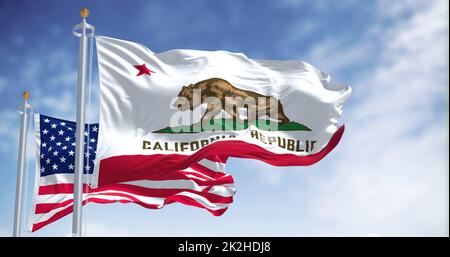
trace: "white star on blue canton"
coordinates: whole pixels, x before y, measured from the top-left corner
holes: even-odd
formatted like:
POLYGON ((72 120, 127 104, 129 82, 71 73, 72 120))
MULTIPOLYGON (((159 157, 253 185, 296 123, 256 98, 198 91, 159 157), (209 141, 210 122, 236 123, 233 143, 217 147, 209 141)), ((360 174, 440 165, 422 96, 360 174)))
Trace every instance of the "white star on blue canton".
MULTIPOLYGON (((42 115, 41 122, 40 141, 41 139, 41 152, 38 157, 41 165, 40 170, 40 174, 42 177, 54 174, 73 172, 75 168, 74 161, 76 143, 75 126, 76 124, 72 122, 67 122, 42 115), (47 154, 44 150, 44 148, 48 150, 47 154), (51 130, 55 128, 55 132, 51 130)), ((98 124, 93 124, 91 125, 87 125, 84 134, 84 138, 85 152, 84 150, 85 162, 83 168, 86 173, 92 173, 93 168, 95 165, 95 156, 98 137, 98 124)))

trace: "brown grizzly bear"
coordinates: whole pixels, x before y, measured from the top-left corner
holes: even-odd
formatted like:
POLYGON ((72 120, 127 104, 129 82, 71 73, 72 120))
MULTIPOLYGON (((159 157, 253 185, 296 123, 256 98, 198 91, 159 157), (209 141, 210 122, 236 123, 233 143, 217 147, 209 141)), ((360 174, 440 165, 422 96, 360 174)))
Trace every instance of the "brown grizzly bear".
POLYGON ((211 120, 223 110, 232 116, 234 120, 239 120, 237 109, 239 107, 247 107, 247 121, 253 121, 257 119, 257 113, 260 115, 266 115, 277 120, 279 124, 284 124, 290 121, 284 113, 282 103, 272 96, 267 96, 251 91, 237 88, 224 79, 218 78, 210 78, 187 86, 183 86, 182 90, 179 92, 177 101, 172 105, 182 111, 189 109, 192 110, 203 103, 207 103, 207 110, 202 117, 202 122, 211 120), (183 103, 182 97, 189 101, 189 105, 183 103), (194 94, 201 94, 195 97, 194 94))

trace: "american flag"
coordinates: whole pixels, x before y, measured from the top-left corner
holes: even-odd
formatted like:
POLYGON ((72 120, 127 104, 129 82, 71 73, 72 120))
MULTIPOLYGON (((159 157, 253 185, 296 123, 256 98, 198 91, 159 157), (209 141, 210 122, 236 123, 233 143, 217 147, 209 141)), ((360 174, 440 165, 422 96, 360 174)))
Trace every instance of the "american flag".
MULTIPOLYGON (((234 182, 232 176, 225 173, 225 163, 218 158, 203 159, 185 170, 176 170, 163 175, 148 176, 139 180, 131 181, 95 188, 88 186, 89 179, 94 170, 99 124, 86 125, 85 139, 83 191, 83 205, 88 202, 103 203, 128 203, 132 202, 151 209, 159 209, 170 203, 177 202, 206 209, 216 216, 222 215, 232 202, 235 191, 234 182)), ((29 228, 33 232, 71 213, 73 209, 73 194, 76 129, 76 123, 39 114, 35 114, 35 120, 37 148, 36 176, 32 215, 29 228)))

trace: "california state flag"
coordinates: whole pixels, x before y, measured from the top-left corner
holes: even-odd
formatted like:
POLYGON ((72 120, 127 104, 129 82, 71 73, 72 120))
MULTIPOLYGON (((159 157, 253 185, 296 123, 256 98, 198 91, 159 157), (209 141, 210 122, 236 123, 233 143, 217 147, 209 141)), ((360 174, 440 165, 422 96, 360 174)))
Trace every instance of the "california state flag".
POLYGON ((228 157, 252 158, 277 166, 300 165, 311 165, 321 160, 337 145, 344 131, 344 126, 338 123, 344 103, 351 93, 351 88, 344 86, 329 87, 329 76, 307 63, 299 61, 252 60, 243 54, 224 51, 172 50, 156 54, 141 44, 107 37, 96 37, 100 79, 100 123, 95 174, 98 179, 98 186, 142 179, 151 174, 166 174, 174 170, 183 170, 207 158, 225 163, 228 157))

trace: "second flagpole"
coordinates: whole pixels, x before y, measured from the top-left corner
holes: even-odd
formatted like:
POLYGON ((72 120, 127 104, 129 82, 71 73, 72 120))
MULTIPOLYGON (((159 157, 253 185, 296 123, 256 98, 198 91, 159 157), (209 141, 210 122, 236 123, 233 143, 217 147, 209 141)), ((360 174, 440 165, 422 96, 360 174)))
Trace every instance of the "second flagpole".
POLYGON ((85 123, 85 106, 87 67, 88 60, 87 59, 87 44, 89 37, 93 36, 94 32, 94 27, 86 22, 86 19, 89 15, 89 11, 86 7, 80 10, 80 15, 82 19, 81 23, 74 26, 73 31, 74 35, 80 38, 79 43, 78 77, 77 96, 76 134, 75 168, 74 179, 73 212, 72 235, 75 236, 82 236, 82 221, 83 181, 84 159, 84 145, 85 123))
POLYGON ((18 160, 17 173, 15 206, 14 219, 13 232, 13 236, 17 237, 21 236, 21 228, 23 197, 23 193, 24 181, 26 166, 26 148, 27 144, 28 122, 29 116, 32 112, 32 107, 28 104, 28 100, 30 95, 29 92, 25 92, 22 94, 24 102, 23 106, 19 107, 18 110, 21 117, 21 121, 19 143, 19 149, 18 160))

